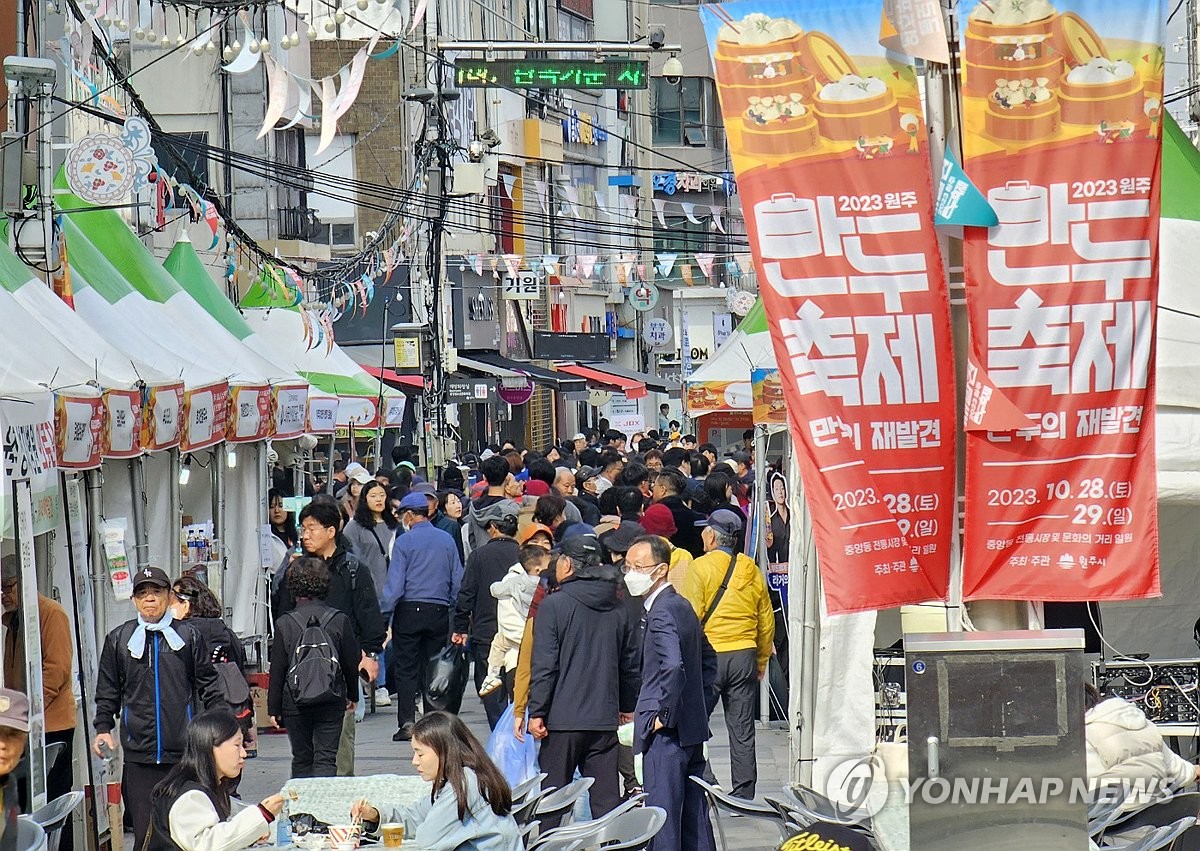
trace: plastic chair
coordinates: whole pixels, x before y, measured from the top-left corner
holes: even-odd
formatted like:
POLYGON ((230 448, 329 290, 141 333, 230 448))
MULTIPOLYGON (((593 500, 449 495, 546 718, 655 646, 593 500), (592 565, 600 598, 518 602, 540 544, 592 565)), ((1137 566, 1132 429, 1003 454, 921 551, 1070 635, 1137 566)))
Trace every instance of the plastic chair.
POLYGON ((31 819, 39 825, 46 833, 48 851, 58 851, 61 833, 72 813, 84 798, 84 791, 72 791, 61 796, 50 802, 32 814, 31 819))
POLYGON ((641 806, 647 796, 642 792, 625 801, 608 813, 593 820, 566 825, 548 830, 545 834, 540 835, 532 843, 527 846, 531 851, 536 848, 540 851, 549 840, 559 842, 567 838, 592 838, 596 833, 612 822, 618 819, 624 814, 641 806))
POLYGON ((571 814, 576 803, 593 784, 595 778, 587 777, 582 777, 573 781, 560 789, 550 792, 543 797, 535 808, 535 813, 538 818, 544 821, 554 821, 571 814))
MULTIPOLYGON (((742 816, 767 820, 776 826, 785 840, 788 836, 786 829, 786 818, 772 804, 738 798, 727 794, 718 788, 693 775, 687 778, 702 788, 715 814, 722 810, 742 816)), ((723 825, 724 819, 718 817, 714 819, 717 825, 722 849, 728 849, 723 825)))
POLYGON ((46 746, 44 760, 45 768, 48 773, 65 751, 67 746, 66 742, 52 742, 46 746))
POLYGON ((531 791, 524 801, 514 806, 511 813, 518 826, 524 826, 533 821, 539 804, 551 790, 543 791, 535 789, 531 791))
POLYGON ((522 801, 526 800, 530 793, 536 789, 540 789, 542 782, 548 776, 544 773, 540 773, 526 780, 512 788, 511 797, 514 802, 522 801))
POLYGON ((796 785, 783 785, 782 790, 790 807, 799 814, 807 818, 809 822, 824 821, 846 826, 859 825, 866 820, 866 814, 860 811, 848 810, 825 796, 807 787, 796 785))
POLYGON ((17 834, 15 851, 46 851, 47 845, 47 836, 42 827, 29 816, 21 815, 17 817, 17 834))
POLYGON ((1088 805, 1088 831, 1090 837, 1097 838, 1115 821, 1121 813, 1121 809, 1128 797, 1128 789, 1119 786, 1098 787, 1094 798, 1088 805))
POLYGON ((597 831, 594 841, 603 847, 604 851, 641 851, 647 847, 665 823, 667 813, 662 808, 650 806, 637 808, 626 811, 610 821, 597 831))
POLYGON ((540 822, 536 821, 531 821, 523 826, 520 831, 520 838, 522 843, 522 847, 529 848, 536 838, 538 833, 540 822))

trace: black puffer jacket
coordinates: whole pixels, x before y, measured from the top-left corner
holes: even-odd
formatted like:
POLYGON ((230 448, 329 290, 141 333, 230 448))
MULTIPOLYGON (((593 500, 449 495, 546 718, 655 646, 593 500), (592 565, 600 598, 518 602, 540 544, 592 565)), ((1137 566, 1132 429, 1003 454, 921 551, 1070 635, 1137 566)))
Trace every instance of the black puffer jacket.
POLYGON ((534 620, 534 637, 530 685, 529 716, 543 718, 550 731, 616 731, 619 712, 634 712, 639 688, 639 649, 636 637, 637 624, 630 621, 628 610, 617 598, 614 571, 600 567, 602 578, 573 578, 563 583, 558 591, 542 600, 534 620))
MULTIPOLYGON (((386 635, 387 627, 380 609, 379 599, 369 570, 361 565, 344 537, 338 534, 336 551, 327 561, 331 575, 329 589, 324 601, 329 606, 343 612, 350 620, 354 635, 364 653, 381 653, 386 635)), ((285 577, 279 584, 273 604, 273 614, 276 620, 296 607, 287 589, 285 577)))
POLYGON ((223 704, 203 639, 186 621, 171 624, 186 644, 178 651, 172 650, 161 633, 147 633, 145 652, 140 660, 132 658, 127 645, 137 625, 136 618, 116 628, 105 639, 97 672, 95 729, 97 733, 111 733, 119 713, 121 724, 120 743, 125 761, 144 764, 175 764, 181 759, 188 723, 197 712, 223 704))

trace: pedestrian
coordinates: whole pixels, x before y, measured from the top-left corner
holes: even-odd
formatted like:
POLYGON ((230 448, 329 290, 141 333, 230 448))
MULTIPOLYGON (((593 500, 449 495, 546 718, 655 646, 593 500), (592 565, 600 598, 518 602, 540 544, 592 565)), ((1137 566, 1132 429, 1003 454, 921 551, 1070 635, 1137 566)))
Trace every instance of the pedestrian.
POLYGON ((467 514, 466 528, 464 534, 465 550, 468 556, 475 547, 483 545, 488 539, 486 531, 477 519, 477 513, 500 501, 507 499, 506 488, 513 475, 507 458, 501 455, 493 455, 481 461, 480 468, 486 482, 486 491, 471 502, 467 514))
MULTIPOLYGON (((382 602, 391 550, 399 525, 391 506, 386 489, 377 479, 364 484, 360 494, 355 515, 345 526, 344 534, 351 544, 360 565, 369 571, 378 599, 382 602)), ((375 679, 375 702, 377 706, 389 706, 390 700, 387 684, 387 662, 385 649, 384 660, 375 679)), ((392 612, 382 609, 381 614, 384 623, 390 623, 392 612)))
POLYGON ((169 608, 171 583, 163 569, 150 565, 133 573, 133 602, 138 616, 109 632, 102 647, 96 683, 93 751, 102 759, 113 754, 117 743, 112 733, 117 716, 121 718, 122 776, 122 797, 133 824, 135 847, 140 848, 150 825, 150 793, 182 756, 188 720, 199 710, 211 707, 221 701, 214 672, 199 634, 188 624, 175 622, 169 608))
POLYGON ((191 574, 185 574, 173 583, 171 611, 175 620, 185 622, 198 633, 202 641, 206 657, 213 666, 217 679, 218 689, 227 707, 238 719, 248 736, 253 722, 253 707, 248 683, 245 677, 246 665, 245 653, 241 641, 221 617, 221 606, 208 586, 191 574))
POLYGON ((722 701, 730 745, 732 785, 731 794, 739 798, 754 799, 757 776, 754 717, 759 682, 765 674, 773 650, 774 616, 766 583, 755 561, 736 549, 737 538, 742 531, 742 520, 731 511, 722 509, 712 513, 702 533, 706 554, 692 562, 682 593, 691 604, 709 641, 717 653, 718 667, 716 687, 722 701))
MULTIPOLYGON (((46 766, 46 787, 48 798, 52 800, 73 790, 73 746, 76 724, 76 703, 72 688, 72 673, 74 646, 69 619, 62 606, 47 596, 37 593, 45 739, 47 744, 63 742, 64 748, 54 763, 46 766)), ((16 555, 6 555, 0 562, 0 598, 2 602, 4 631, 3 666, 4 682, 10 689, 27 691, 25 643, 26 620, 21 608, 20 563, 16 555)), ((68 830, 60 843, 60 851, 71 851, 74 838, 68 830)), ((23 802, 29 790, 22 787, 23 802)))
POLYGON ((487 660, 487 676, 479 688, 481 698, 504 686, 506 694, 511 696, 519 652, 534 595, 540 586, 541 577, 550 561, 550 544, 528 543, 520 547, 517 563, 513 564, 501 579, 490 584, 489 590, 496 603, 497 630, 492 642, 487 660))
POLYGON ((454 540, 460 556, 460 561, 465 561, 465 556, 463 538, 463 519, 464 507, 462 494, 454 490, 443 490, 437 492, 438 499, 437 510, 432 519, 433 524, 450 535, 454 540))
POLYGON ((323 559, 302 556, 291 565, 286 578, 289 594, 296 602, 296 607, 277 619, 270 654, 270 675, 268 693, 268 712, 275 728, 286 728, 292 752, 291 777, 332 776, 339 773, 337 765, 344 721, 347 716, 352 720, 358 691, 357 673, 360 651, 352 626, 344 612, 330 606, 326 602, 331 586, 332 573, 323 559))
POLYGON ((555 567, 559 591, 544 598, 534 621, 529 706, 529 731, 542 742, 538 760, 546 776, 542 788, 560 788, 572 781, 576 771, 595 780, 589 794, 593 816, 603 816, 619 804, 617 726, 632 720, 638 685, 637 631, 617 597, 618 569, 601 563, 601 546, 593 535, 576 535, 562 541, 555 567))
POLYGON ((419 848, 431 851, 520 851, 523 847, 518 826, 510 813, 513 803, 510 789, 503 775, 489 758, 480 743, 460 719, 446 712, 432 712, 417 722, 413 732, 413 764, 422 780, 431 784, 429 797, 406 807, 359 800, 351 808, 351 818, 362 820, 369 834, 377 834, 383 823, 404 823, 406 837, 412 837, 419 848))
POLYGON ((26 694, 9 688, 0 688, 0 810, 0 851, 18 851, 17 818, 21 811, 16 772, 24 754, 28 740, 29 724, 28 714, 29 706, 26 694))
POLYGON ((249 848, 269 836, 271 824, 283 809, 284 797, 276 792, 253 807, 244 807, 232 816, 232 788, 240 777, 246 756, 240 723, 223 708, 198 715, 188 726, 182 759, 153 791, 151 800, 152 824, 148 840, 139 851, 234 851, 249 848))
POLYGON ((509 697, 500 680, 485 692, 483 686, 487 675, 491 646, 497 632, 497 599, 489 592, 492 584, 501 581, 519 558, 519 547, 516 540, 518 506, 511 501, 506 500, 495 504, 477 514, 489 536, 488 542, 472 551, 465 565, 462 583, 457 598, 452 641, 463 647, 470 641, 470 651, 474 664, 474 683, 483 703, 490 727, 494 728, 509 701, 509 697))
POLYGON ((352 462, 346 466, 347 485, 343 491, 340 500, 344 517, 347 521, 355 516, 362 489, 369 482, 374 481, 374 477, 364 466, 356 462, 352 462))
POLYGON ((293 512, 285 507, 283 494, 279 490, 271 489, 268 494, 269 509, 268 517, 273 537, 283 546, 278 558, 273 560, 273 565, 278 565, 282 560, 282 554, 295 549, 299 542, 299 537, 293 512))
MULTIPOLYGON (((368 685, 378 677, 378 661, 386 637, 387 627, 382 614, 381 603, 368 571, 362 567, 345 536, 340 533, 341 517, 337 504, 325 497, 316 497, 300 513, 301 544, 305 554, 323 558, 330 572, 329 590, 324 603, 346 614, 362 654, 357 669, 364 675, 368 685)), ((354 772, 355 741, 356 727, 353 713, 344 717, 338 753, 338 776, 352 776, 354 772)), ((295 608, 295 602, 288 591, 285 576, 274 612, 277 618, 295 608)), ((357 687, 349 697, 353 702, 363 698, 357 687)))
POLYGON ((652 487, 652 503, 666 506, 671 512, 676 528, 676 536, 672 539, 674 543, 683 548, 696 557, 703 555, 705 551, 701 537, 701 525, 704 521, 704 516, 688 507, 684 502, 683 495, 686 485, 686 478, 679 470, 667 467, 657 476, 652 487))
POLYGON ((626 556, 624 582, 631 595, 644 601, 645 625, 643 632, 641 682, 634 719, 634 749, 643 755, 643 777, 647 805, 664 808, 667 820, 650 844, 651 851, 710 851, 715 848, 707 801, 702 789, 689 779, 702 776, 705 765, 704 746, 710 737, 709 718, 716 701, 717 658, 691 606, 668 582, 670 547, 665 538, 651 535, 635 539, 626 556))
POLYGON ((462 581, 463 571, 456 546, 450 535, 430 524, 428 501, 423 494, 409 492, 400 503, 401 521, 406 533, 398 537, 393 549, 385 591, 385 605, 393 610, 392 629, 393 654, 395 658, 394 678, 398 715, 398 729, 393 741, 410 740, 416 713, 415 698, 419 690, 424 695, 426 683, 426 669, 429 658, 445 646, 450 636, 451 611, 457 600, 462 581))
POLYGON ((671 554, 668 581, 677 589, 681 588, 693 560, 692 554, 682 547, 673 543, 677 533, 674 518, 667 506, 657 503, 648 507, 641 519, 641 523, 648 534, 660 536, 668 542, 671 554))

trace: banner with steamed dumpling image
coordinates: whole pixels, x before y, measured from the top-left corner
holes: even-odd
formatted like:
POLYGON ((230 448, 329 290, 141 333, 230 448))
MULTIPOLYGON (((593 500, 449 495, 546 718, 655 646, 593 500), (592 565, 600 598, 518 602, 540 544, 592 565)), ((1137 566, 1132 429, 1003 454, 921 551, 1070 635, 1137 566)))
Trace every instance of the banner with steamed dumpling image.
POLYGON ((700 6, 714 63, 722 111, 786 407, 813 521, 828 611, 839 614, 944 598, 947 593, 954 499, 955 404, 948 296, 934 229, 931 174, 923 112, 913 65, 895 60, 879 42, 883 0, 752 0, 700 6))
POLYGON ((961 5, 963 167, 998 216, 997 227, 965 229, 964 260, 971 346, 966 401, 967 444, 964 597, 1066 601, 1131 599, 1159 594, 1154 427, 1154 327, 1157 298, 1160 137, 1164 56, 1162 37, 1163 7, 1157 0, 965 0, 961 5))

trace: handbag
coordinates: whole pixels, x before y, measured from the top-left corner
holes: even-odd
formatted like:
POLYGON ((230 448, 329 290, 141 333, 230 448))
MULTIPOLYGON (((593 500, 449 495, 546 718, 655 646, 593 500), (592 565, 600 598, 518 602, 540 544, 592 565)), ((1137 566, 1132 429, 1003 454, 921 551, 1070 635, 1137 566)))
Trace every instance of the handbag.
POLYGON ((730 557, 729 564, 721 584, 712 601, 700 621, 702 630, 715 611, 726 591, 734 570, 736 563, 736 554, 731 552, 730 557))

